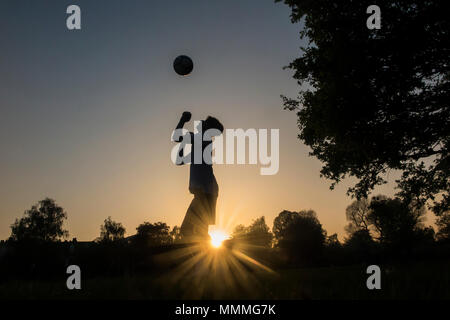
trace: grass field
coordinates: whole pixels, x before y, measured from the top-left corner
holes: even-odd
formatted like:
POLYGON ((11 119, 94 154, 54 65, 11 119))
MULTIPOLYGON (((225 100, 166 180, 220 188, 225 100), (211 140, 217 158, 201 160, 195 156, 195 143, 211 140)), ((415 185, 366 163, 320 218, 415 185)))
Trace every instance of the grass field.
POLYGON ((0 287, 0 299, 7 299, 315 299, 450 299, 450 260, 444 263, 441 261, 390 266, 382 266, 382 290, 368 290, 366 286, 366 266, 358 266, 294 269, 287 269, 268 272, 261 270, 247 270, 232 274, 216 272, 212 270, 186 274, 174 270, 158 275, 145 275, 103 278, 82 279, 82 290, 70 290, 66 288, 65 279, 49 281, 33 281, 4 280, 0 287))

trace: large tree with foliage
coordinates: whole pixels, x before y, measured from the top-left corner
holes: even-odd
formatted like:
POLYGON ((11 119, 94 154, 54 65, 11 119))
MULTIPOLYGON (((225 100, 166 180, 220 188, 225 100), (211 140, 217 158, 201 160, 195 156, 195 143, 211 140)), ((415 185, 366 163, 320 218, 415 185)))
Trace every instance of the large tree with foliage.
POLYGON ((271 232, 265 221, 265 217, 263 216, 254 220, 250 226, 246 227, 242 225, 238 225, 234 230, 232 235, 234 239, 253 245, 258 246, 267 247, 271 247, 272 243, 273 236, 271 232))
POLYGON ((305 210, 298 212, 293 212, 284 210, 274 219, 273 232, 275 239, 275 246, 285 251, 291 261, 307 264, 313 262, 320 255, 325 243, 326 237, 326 233, 319 221, 316 214, 313 210, 305 210))
POLYGON ((379 0, 375 3, 381 8, 381 30, 369 30, 366 26, 366 9, 373 2, 361 1, 314 0, 274 0, 282 1, 292 8, 291 19, 293 23, 300 22, 302 29, 300 36, 307 41, 301 56, 293 61, 288 67, 294 71, 294 77, 302 87, 299 96, 295 99, 284 97, 284 107, 297 113, 300 139, 312 149, 311 155, 317 157, 323 164, 321 175, 333 181, 331 188, 347 176, 356 177, 357 183, 347 191, 358 198, 366 197, 375 186, 386 182, 385 174, 392 169, 402 171, 401 177, 397 182, 400 189, 399 195, 405 200, 420 205, 429 202, 435 213, 439 215, 449 209, 450 201, 450 108, 449 104, 450 74, 450 32, 448 14, 444 7, 444 1, 414 0, 379 0))
POLYGON ((353 201, 346 209, 346 216, 349 223, 345 228, 349 236, 348 240, 353 238, 358 239, 364 239, 368 236, 372 236, 382 243, 407 242, 413 239, 418 240, 421 238, 423 240, 433 233, 432 228, 425 228, 423 222, 425 219, 425 208, 413 204, 398 198, 389 198, 383 195, 378 195, 371 198, 370 201, 366 198, 353 201))
MULTIPOLYGON (((135 239, 138 243, 148 246, 158 246, 170 244, 172 243, 174 239, 171 232, 169 227, 166 223, 160 222, 153 223, 145 222, 136 227, 137 233, 135 239)), ((177 229, 173 229, 174 236, 177 236, 177 229)))
POLYGON ((450 240, 450 212, 446 212, 446 213, 442 215, 437 219, 436 224, 438 228, 437 238, 441 240, 450 240))
POLYGON ((104 224, 100 226, 100 237, 96 239, 97 241, 106 243, 107 242, 113 242, 119 240, 124 239, 124 237, 126 230, 121 223, 113 221, 110 216, 108 218, 104 220, 104 224))
POLYGON ((25 211, 24 216, 20 219, 16 219, 14 224, 11 225, 11 233, 10 240, 15 241, 51 242, 57 241, 68 236, 68 231, 63 228, 63 223, 67 218, 67 214, 62 207, 58 206, 55 201, 49 198, 45 198, 34 205, 30 209, 25 211))
MULTIPOLYGON (((398 198, 393 199, 384 197, 373 197, 370 203, 368 216, 368 220, 373 227, 375 235, 381 243, 390 244, 411 244, 411 241, 422 238, 423 232, 427 233, 428 229, 424 228, 423 224, 425 212, 424 208, 418 208, 398 198)), ((431 239, 434 237, 431 234, 431 239)))
POLYGON ((346 209, 346 216, 348 223, 345 229, 347 233, 351 235, 356 232, 361 231, 365 231, 369 232, 370 224, 368 217, 370 211, 369 206, 369 202, 367 198, 362 199, 353 201, 346 209))

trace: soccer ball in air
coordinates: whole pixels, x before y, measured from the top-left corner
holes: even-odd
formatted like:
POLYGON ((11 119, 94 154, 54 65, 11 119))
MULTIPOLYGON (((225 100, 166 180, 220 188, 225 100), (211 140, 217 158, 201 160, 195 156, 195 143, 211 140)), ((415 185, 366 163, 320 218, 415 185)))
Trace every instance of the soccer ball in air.
POLYGON ((192 59, 185 55, 179 55, 174 61, 173 66, 176 73, 182 76, 184 76, 188 75, 192 72, 193 68, 193 63, 192 59))

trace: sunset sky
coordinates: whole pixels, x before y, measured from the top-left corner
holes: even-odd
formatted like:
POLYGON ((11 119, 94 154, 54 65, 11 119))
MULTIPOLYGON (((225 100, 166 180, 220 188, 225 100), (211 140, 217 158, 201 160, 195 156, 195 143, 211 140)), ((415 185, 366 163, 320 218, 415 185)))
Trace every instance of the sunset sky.
MULTIPOLYGON (((290 23, 288 6, 268 0, 188 1, 108 0, 84 1, 38 0, 1 0, 0 5, 0 110, 0 240, 10 236, 10 225, 36 202, 50 196, 68 212, 66 225, 71 237, 90 241, 99 235, 100 225, 107 216, 124 224, 128 235, 134 234, 139 223, 163 221, 171 226, 180 225, 192 197, 188 190, 189 167, 172 165, 170 153, 173 146, 170 136, 184 110, 192 111, 192 120, 201 120, 209 115, 216 116, 228 128, 280 128, 280 169, 276 176, 260 176, 260 165, 218 165, 213 168, 219 185, 218 223, 229 231, 237 224, 250 224, 253 219, 264 215, 270 228, 277 214, 284 209, 294 211, 313 208, 328 234, 337 232, 342 240, 344 236, 345 208, 352 200, 345 194, 349 181, 330 191, 330 182, 319 177, 320 161, 308 156, 309 149, 298 140, 295 113, 282 110, 281 94, 295 97, 299 89, 290 71, 281 69, 301 53, 300 26, 290 23), (194 72, 188 77, 179 77, 172 69, 173 58, 184 53, 194 60, 194 72), (69 31, 66 27, 66 7, 71 4, 80 5, 82 12, 82 31, 69 31)), ((392 184, 376 190, 392 196, 392 184)), ((393 171, 388 178, 393 181, 397 175, 393 171)), ((193 129, 192 121, 186 127, 193 129)))

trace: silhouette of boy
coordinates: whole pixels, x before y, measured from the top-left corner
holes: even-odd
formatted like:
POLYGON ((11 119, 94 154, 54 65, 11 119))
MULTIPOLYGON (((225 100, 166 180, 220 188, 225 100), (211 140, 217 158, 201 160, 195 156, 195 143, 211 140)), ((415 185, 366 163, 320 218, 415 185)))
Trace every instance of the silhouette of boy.
MULTIPOLYGON (((218 195, 218 185, 213 173, 212 164, 212 147, 205 153, 205 148, 209 146, 212 142, 212 136, 222 134, 224 129, 222 124, 214 117, 208 116, 206 120, 200 121, 196 133, 189 132, 190 138, 187 143, 191 144, 191 149, 189 191, 195 196, 187 211, 181 226, 180 231, 183 240, 187 242, 203 241, 209 238, 208 231, 208 225, 215 225, 216 215, 216 203, 218 195), (195 153, 197 143, 201 143, 201 155, 195 153), (209 131, 210 134, 208 140, 204 135, 209 129, 214 129, 214 131, 209 131), (202 157, 198 160, 196 157, 202 157)), ((184 112, 181 117, 176 129, 182 129, 185 123, 191 120, 191 112, 184 112)), ((183 156, 184 149, 184 145, 180 145, 179 158, 183 156)), ((184 165, 184 161, 177 161, 177 165, 184 165)), ((175 139, 173 141, 180 142, 181 138, 175 139)), ((182 141, 186 144, 186 138, 182 141)))

